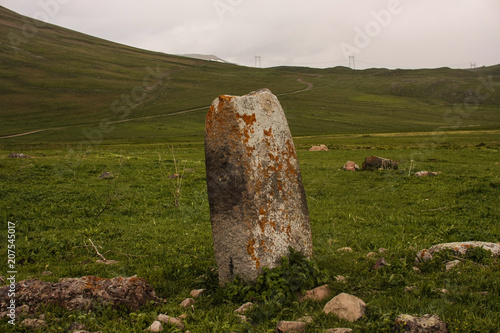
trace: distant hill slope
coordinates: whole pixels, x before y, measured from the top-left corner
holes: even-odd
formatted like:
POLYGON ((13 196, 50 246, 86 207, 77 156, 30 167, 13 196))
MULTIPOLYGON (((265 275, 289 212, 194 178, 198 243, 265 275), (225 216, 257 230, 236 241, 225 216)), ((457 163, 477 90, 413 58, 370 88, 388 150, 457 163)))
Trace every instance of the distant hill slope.
POLYGON ((118 44, 30 19, 0 7, 0 137, 37 131, 33 134, 0 140, 0 144, 51 142, 75 143, 93 136, 98 142, 158 142, 202 140, 205 115, 209 104, 220 94, 244 94, 266 86, 279 96, 294 135, 313 135, 343 133, 365 133, 415 131, 430 131, 440 127, 473 125, 482 128, 498 128, 500 123, 500 89, 484 91, 484 82, 500 83, 500 66, 477 69, 473 71, 444 69, 424 70, 398 70, 376 69, 357 71, 342 67, 327 69, 317 69, 298 67, 281 67, 266 69, 257 69, 148 51, 118 44), (462 104, 467 102, 472 103, 471 112, 458 114, 451 107, 453 103, 462 104))

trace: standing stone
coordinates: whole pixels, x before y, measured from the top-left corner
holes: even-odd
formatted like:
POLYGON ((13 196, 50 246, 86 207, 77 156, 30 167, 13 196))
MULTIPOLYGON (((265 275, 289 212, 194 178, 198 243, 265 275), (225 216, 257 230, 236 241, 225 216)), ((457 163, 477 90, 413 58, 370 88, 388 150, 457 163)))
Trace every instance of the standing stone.
POLYGON ((222 285, 238 276, 248 282, 255 280, 263 267, 273 268, 279 265, 282 257, 289 254, 289 246, 308 257, 312 256, 312 239, 308 209, 296 152, 283 110, 277 98, 266 88, 242 97, 223 95, 213 102, 206 119, 205 144, 207 183, 215 256, 219 270, 219 280, 222 285))

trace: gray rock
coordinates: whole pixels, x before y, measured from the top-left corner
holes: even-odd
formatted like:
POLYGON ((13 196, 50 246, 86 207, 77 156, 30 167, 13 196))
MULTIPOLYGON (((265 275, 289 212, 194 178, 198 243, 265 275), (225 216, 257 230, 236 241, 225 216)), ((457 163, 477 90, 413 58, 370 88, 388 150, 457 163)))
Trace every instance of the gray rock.
POLYGON ((494 243, 475 241, 468 241, 466 242, 457 242, 438 244, 433 246, 428 249, 421 250, 417 254, 417 260, 422 261, 427 261, 432 259, 432 254, 440 251, 449 249, 454 251, 456 255, 466 255, 467 251, 475 247, 479 247, 485 250, 491 251, 492 257, 500 257, 500 243, 494 243))
POLYGON ((185 326, 180 318, 171 317, 167 315, 161 314, 159 316, 158 314, 157 320, 165 324, 176 326, 178 329, 183 330, 185 326))
POLYGON ((422 177, 437 176, 441 174, 441 172, 434 172, 424 171, 420 171, 413 174, 417 177, 422 177))
MULTIPOLYGON (((16 304, 29 307, 31 313, 36 312, 39 305, 57 305, 71 311, 76 310, 87 310, 97 306, 104 306, 108 305, 117 306, 124 306, 133 311, 137 310, 151 301, 159 301, 152 287, 143 279, 134 276, 129 278, 118 277, 111 279, 107 279, 90 276, 79 278, 72 278, 64 279, 57 283, 53 283, 36 280, 26 280, 16 283, 16 304)), ((0 288, 0 311, 6 311, 10 300, 8 296, 8 290, 9 286, 4 286, 0 288)))
POLYGON ((323 310, 326 314, 334 314, 340 318, 353 322, 358 320, 363 317, 366 313, 366 304, 360 299, 354 296, 345 293, 341 293, 328 302, 325 306, 323 310))
POLYGON ((306 326, 307 325, 305 322, 293 321, 282 321, 277 324, 275 331, 277 333, 292 333, 292 332, 296 333, 300 333, 305 332, 306 326))
POLYGON ((401 315, 396 318, 395 323, 394 332, 417 333, 447 333, 448 331, 446 325, 438 316, 434 315, 425 315, 421 317, 414 317, 410 315, 401 315))
POLYGON ((312 257, 312 239, 308 209, 295 147, 283 110, 277 98, 267 88, 242 97, 223 95, 214 101, 207 115, 205 134, 205 148, 207 183, 215 256, 219 271, 219 282, 223 284, 233 280, 236 275, 248 282, 253 281, 257 278, 263 267, 273 268, 279 265, 282 257, 288 254, 290 246, 308 257, 312 257))
POLYGON ((152 325, 144 331, 147 332, 163 332, 163 326, 161 322, 159 321, 154 321, 152 325))

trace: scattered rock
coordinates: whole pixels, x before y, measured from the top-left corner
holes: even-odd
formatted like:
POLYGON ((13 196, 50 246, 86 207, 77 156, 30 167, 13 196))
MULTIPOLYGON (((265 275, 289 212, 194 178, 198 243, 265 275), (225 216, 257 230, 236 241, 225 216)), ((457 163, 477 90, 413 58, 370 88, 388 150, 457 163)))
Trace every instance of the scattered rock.
MULTIPOLYGON (((133 311, 135 311, 152 301, 156 302, 160 300, 156 295, 153 288, 143 279, 135 276, 128 278, 118 277, 111 279, 107 279, 90 276, 79 278, 71 278, 63 279, 57 283, 53 283, 36 280, 26 280, 16 283, 16 304, 29 306, 30 312, 36 312, 39 305, 58 305, 70 311, 77 310, 87 310, 97 306, 99 307, 108 305, 119 306, 124 306, 133 311)), ((0 287, 0 311, 5 311, 9 302, 8 292, 9 286, 0 287)))
POLYGON ((458 242, 438 244, 431 247, 432 248, 422 250, 417 253, 417 260, 421 261, 427 261, 432 259, 432 254, 444 250, 449 249, 454 251, 456 255, 465 255, 468 250, 476 247, 480 247, 491 252, 492 257, 500 257, 500 243, 493 243, 474 241, 469 241, 465 242, 458 242))
POLYGON ((282 321, 277 324, 276 329, 276 333, 293 333, 291 332, 300 333, 305 332, 306 324, 305 322, 291 321, 282 321))
POLYGON ((119 262, 114 260, 96 260, 96 263, 100 264, 109 265, 119 264, 119 262))
POLYGON ((98 176, 98 179, 110 179, 114 178, 113 174, 109 172, 103 172, 102 174, 98 176))
POLYGON ((239 307, 235 312, 239 314, 242 314, 252 309, 254 303, 248 302, 239 307))
POLYGON ((410 315, 401 315, 396 318, 394 332, 417 333, 447 333, 448 331, 445 323, 436 315, 425 315, 421 317, 414 317, 410 315))
POLYGON ((446 267, 446 271, 448 271, 452 269, 454 267, 460 264, 462 262, 459 260, 454 260, 449 262, 448 261, 445 265, 446 267))
POLYGON ((331 290, 328 285, 324 285, 308 291, 303 295, 299 296, 299 300, 301 301, 305 301, 309 300, 317 302, 321 302, 329 297, 331 293, 331 290))
POLYGON ((349 333, 353 331, 352 329, 348 328, 331 328, 333 329, 329 329, 325 332, 330 333, 349 333))
POLYGON ((390 169, 397 170, 398 168, 398 162, 388 159, 375 156, 370 156, 365 158, 365 160, 362 165, 362 170, 365 171, 372 171, 382 169, 390 169))
POLYGON ((358 165, 354 162, 352 161, 348 161, 342 168, 342 170, 346 171, 350 171, 354 172, 359 170, 360 169, 358 165))
POLYGON ((290 247, 310 258, 313 252, 309 213, 296 151, 283 109, 280 104, 278 98, 266 88, 243 96, 222 95, 213 102, 206 117, 205 136, 205 153, 206 179, 215 254, 219 275, 219 284, 225 284, 238 276, 246 282, 255 281, 264 267, 273 268, 280 265, 282 257, 288 255, 290 247))
POLYGON ((73 322, 66 330, 66 332, 71 332, 78 331, 82 332, 86 330, 87 329, 86 325, 77 322, 73 322))
POLYGON ((313 146, 308 150, 312 152, 323 151, 329 151, 328 147, 326 145, 322 144, 318 146, 313 146))
POLYGON ((434 172, 424 171, 420 171, 413 174, 417 177, 424 177, 433 176, 437 176, 441 174, 441 172, 434 172))
POLYGON ((23 154, 24 153, 12 153, 10 154, 9 154, 8 158, 31 158, 31 156, 23 154))
POLYGON ((21 322, 21 326, 23 326, 31 330, 37 330, 43 327, 47 326, 47 324, 45 321, 37 319, 26 319, 21 322))
POLYGON ((186 308, 190 307, 194 305, 196 301, 192 298, 188 298, 186 299, 182 302, 180 304, 181 307, 186 308))
POLYGON ((163 326, 161 322, 159 321, 154 321, 152 325, 144 331, 147 332, 163 332, 163 326))
POLYGON ((337 249, 337 251, 349 252, 353 252, 352 248, 348 247, 345 247, 337 249))
POLYGON ((168 316, 169 315, 160 314, 159 316, 158 314, 157 320, 165 324, 167 324, 175 326, 179 329, 182 330, 186 327, 185 326, 180 318, 176 318, 168 316))
POLYGON ((406 287, 405 287, 404 291, 405 293, 409 293, 413 291, 418 290, 418 287, 416 286, 408 286, 406 287))
POLYGON ((335 277, 335 280, 340 283, 346 283, 347 281, 346 277, 339 275, 335 277))
POLYGON ((365 256, 368 258, 370 258, 375 256, 378 254, 375 252, 370 252, 365 256))
POLYGON ((202 295, 205 291, 205 289, 197 289, 199 290, 195 290, 191 291, 190 295, 194 298, 196 299, 197 298, 201 297, 202 295))
POLYGON ((376 270, 377 270, 384 267, 389 265, 389 263, 384 259, 386 258, 380 258, 380 260, 379 258, 373 267, 372 268, 376 270))
POLYGON ((323 310, 326 314, 334 314, 343 319, 353 322, 363 317, 366 313, 366 304, 360 299, 354 296, 345 293, 341 293, 328 302, 325 306, 323 310))

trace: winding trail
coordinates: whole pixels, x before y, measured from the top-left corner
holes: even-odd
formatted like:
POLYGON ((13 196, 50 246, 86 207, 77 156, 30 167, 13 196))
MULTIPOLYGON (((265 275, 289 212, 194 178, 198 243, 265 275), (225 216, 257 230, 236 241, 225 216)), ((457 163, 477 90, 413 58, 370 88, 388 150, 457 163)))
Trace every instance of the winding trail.
MULTIPOLYGON (((150 119, 173 116, 194 112, 202 110, 206 110, 211 106, 209 105, 199 107, 160 115, 148 116, 140 117, 114 121, 109 122, 108 124, 115 124, 129 122, 133 121, 150 119)), ((79 125, 69 125, 71 126, 55 127, 49 128, 14 134, 4 136, 0 136, 0 140, 5 139, 29 135, 52 130, 59 130, 74 127, 81 126, 79 125)), ((311 90, 315 85, 306 81, 302 78, 298 78, 297 81, 306 85, 304 89, 297 90, 295 91, 276 94, 276 96, 282 96, 301 93, 311 90)))

